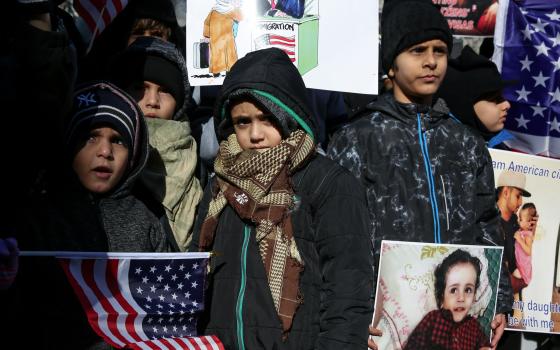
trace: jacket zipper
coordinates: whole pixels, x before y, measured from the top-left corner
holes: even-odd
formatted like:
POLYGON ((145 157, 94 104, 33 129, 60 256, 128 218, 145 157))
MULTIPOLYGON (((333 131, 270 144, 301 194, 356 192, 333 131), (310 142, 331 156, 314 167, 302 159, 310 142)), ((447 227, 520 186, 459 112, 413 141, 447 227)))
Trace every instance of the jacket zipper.
POLYGON ((241 279, 237 302, 236 305, 237 336, 238 340, 238 350, 245 350, 244 338, 243 321, 243 304, 245 292, 246 284, 246 263, 248 246, 250 234, 250 228, 248 225, 244 225, 244 234, 241 254, 240 257, 240 265, 241 279))
POLYGON ((432 210, 434 229, 434 243, 441 243, 441 236, 439 218, 439 213, 436 194, 435 189, 435 183, 433 175, 431 168, 430 160, 427 143, 424 132, 422 131, 421 114, 417 112, 417 120, 419 141, 423 157, 423 161, 428 181, 428 185, 430 200, 432 210))
POLYGON ((447 229, 449 232, 449 213, 448 209, 446 192, 444 180, 442 175, 440 175, 440 179, 442 184, 444 201, 446 214, 447 229))

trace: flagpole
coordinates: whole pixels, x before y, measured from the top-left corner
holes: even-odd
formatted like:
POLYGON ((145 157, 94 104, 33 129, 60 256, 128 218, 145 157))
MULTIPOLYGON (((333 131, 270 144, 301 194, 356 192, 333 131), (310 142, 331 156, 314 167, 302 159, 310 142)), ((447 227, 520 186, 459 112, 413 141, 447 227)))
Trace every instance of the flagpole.
POLYGON ((86 53, 89 53, 93 45, 93 43, 96 37, 99 27, 99 21, 102 20, 102 17, 105 11, 107 6, 107 2, 105 2, 105 4, 95 22, 95 28, 87 48, 86 53))
POLYGON ((94 252, 72 251, 20 251, 18 256, 35 257, 46 257, 69 258, 94 259, 102 259, 111 258, 115 259, 119 258, 138 259, 164 259, 181 258, 186 259, 191 258, 195 259, 198 258, 208 258, 213 254, 210 252, 183 252, 185 253, 177 252, 167 253, 151 252, 147 253, 143 252, 134 253, 126 252, 94 252))

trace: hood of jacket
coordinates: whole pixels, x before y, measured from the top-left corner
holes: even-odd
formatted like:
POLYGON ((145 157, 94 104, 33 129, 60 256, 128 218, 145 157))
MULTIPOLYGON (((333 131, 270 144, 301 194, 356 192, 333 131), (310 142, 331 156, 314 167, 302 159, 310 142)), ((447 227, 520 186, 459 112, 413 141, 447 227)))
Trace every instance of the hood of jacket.
POLYGON ((188 78, 188 72, 186 67, 186 63, 183 57, 176 47, 172 44, 155 37, 143 36, 136 39, 118 58, 112 76, 117 80, 117 84, 122 88, 127 88, 124 86, 130 78, 122 74, 126 70, 127 64, 133 57, 144 56, 157 56, 165 59, 175 65, 182 74, 184 97, 182 105, 177 107, 172 119, 178 121, 188 120, 187 112, 190 107, 190 86, 188 78))
POLYGON ((389 91, 380 96, 376 101, 374 101, 367 105, 367 109, 374 112, 380 112, 411 126, 417 126, 417 116, 419 113, 423 115, 422 119, 424 127, 430 129, 435 127, 445 120, 451 117, 447 105, 443 99, 437 99, 432 106, 410 103, 401 103, 395 100, 393 93, 389 91))
POLYGON ((220 120, 217 127, 217 136, 220 141, 225 139, 233 132, 233 128, 227 105, 232 94, 240 90, 248 91, 255 96, 259 96, 259 100, 265 100, 277 107, 292 120, 288 121, 307 132, 314 140, 317 134, 312 112, 309 106, 306 87, 300 74, 289 58, 281 49, 270 48, 252 52, 237 61, 225 78, 221 91, 216 103, 214 114, 220 120))

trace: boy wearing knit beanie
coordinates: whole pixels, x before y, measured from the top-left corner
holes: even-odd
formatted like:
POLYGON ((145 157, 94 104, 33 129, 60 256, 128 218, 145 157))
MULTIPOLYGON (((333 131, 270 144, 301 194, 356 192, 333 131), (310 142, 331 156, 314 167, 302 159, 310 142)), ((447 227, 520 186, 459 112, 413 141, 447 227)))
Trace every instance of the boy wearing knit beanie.
MULTIPOLYGON (((24 219, 17 232, 18 245, 21 250, 52 251, 131 252, 163 252, 170 251, 169 243, 158 220, 130 191, 146 164, 148 153, 147 131, 142 113, 132 98, 122 90, 107 82, 93 82, 78 88, 73 99, 74 107, 66 123, 66 164, 45 176, 36 186, 28 201, 24 219)), ((14 317, 17 330, 24 329, 29 319, 22 316, 35 312, 37 334, 28 340, 32 348, 82 349, 106 349, 110 348, 89 325, 85 314, 59 266, 53 261, 28 259, 20 261, 16 289, 21 302, 15 310, 19 312, 14 317), (34 297, 37 286, 45 286, 40 301, 31 304, 24 301, 34 297)))
MULTIPOLYGON (((379 260, 381 240, 391 240, 441 243, 503 245, 503 239, 499 232, 499 214, 495 207, 493 170, 490 156, 483 140, 451 117, 444 101, 433 97, 446 74, 448 55, 452 47, 452 36, 446 21, 437 8, 428 0, 406 0, 389 2, 382 13, 382 32, 381 57, 383 69, 393 82, 393 90, 380 96, 376 102, 369 105, 370 113, 341 129, 329 145, 328 155, 351 171, 367 189, 369 209, 373 227, 371 237, 374 243, 376 265, 379 260)), ((492 346, 496 345, 505 327, 505 315, 512 307, 512 296, 508 275, 501 273, 496 317, 492 323, 494 330, 492 346)), ((391 334, 385 334, 375 342, 386 343, 391 334)), ((371 341, 370 346, 377 347, 371 341)))
POLYGON ((490 147, 494 147, 500 143, 513 136, 507 132, 502 132, 508 111, 512 105, 502 97, 502 89, 511 82, 502 80, 501 76, 495 64, 487 58, 477 54, 467 45, 456 59, 450 59, 447 73, 437 95, 444 99, 452 113, 464 124, 470 127, 472 132, 483 137, 490 147))
POLYGON ((118 59, 113 76, 117 84, 131 94, 145 115, 149 134, 150 154, 146 167, 140 176, 140 180, 134 191, 152 212, 158 216, 168 236, 173 237, 178 250, 184 251, 190 242, 196 211, 203 192, 199 181, 195 175, 198 162, 197 144, 191 132, 191 127, 187 114, 189 107, 190 88, 185 61, 174 45, 154 37, 138 37, 123 53, 118 59))

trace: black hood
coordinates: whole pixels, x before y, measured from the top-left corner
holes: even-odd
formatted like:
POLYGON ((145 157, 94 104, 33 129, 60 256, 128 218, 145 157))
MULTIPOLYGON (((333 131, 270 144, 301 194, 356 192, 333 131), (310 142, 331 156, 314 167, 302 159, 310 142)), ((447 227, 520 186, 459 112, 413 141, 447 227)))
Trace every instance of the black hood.
POLYGON ((244 95, 250 98, 273 114, 282 127, 291 131, 302 129, 315 139, 316 135, 316 128, 309 105, 306 87, 300 74, 289 58, 282 50, 273 48, 252 52, 237 61, 225 78, 220 95, 215 106, 215 115, 220 121, 217 128, 217 134, 220 141, 226 139, 233 131, 228 105, 231 97, 244 95))

